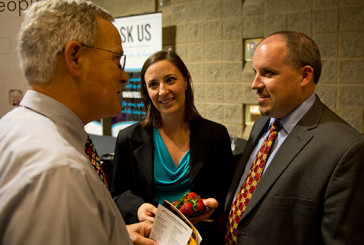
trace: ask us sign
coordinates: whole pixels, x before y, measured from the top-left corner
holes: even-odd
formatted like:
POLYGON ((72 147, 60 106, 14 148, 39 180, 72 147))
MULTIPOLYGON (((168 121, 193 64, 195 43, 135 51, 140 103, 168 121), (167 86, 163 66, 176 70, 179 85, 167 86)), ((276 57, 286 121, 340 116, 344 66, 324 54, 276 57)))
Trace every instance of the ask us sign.
POLYGON ((152 54, 162 49, 162 13, 153 13, 151 14, 147 14, 132 16, 124 17, 120 17, 115 19, 114 24, 117 28, 121 36, 123 48, 125 54, 127 58, 126 66, 125 71, 136 71, 140 70, 145 60, 152 54))

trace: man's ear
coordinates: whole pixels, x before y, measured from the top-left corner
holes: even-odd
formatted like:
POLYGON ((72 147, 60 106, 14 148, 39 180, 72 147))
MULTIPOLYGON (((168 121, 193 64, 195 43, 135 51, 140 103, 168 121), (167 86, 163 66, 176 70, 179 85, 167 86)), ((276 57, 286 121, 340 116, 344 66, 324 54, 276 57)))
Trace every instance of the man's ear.
POLYGON ((307 86, 312 80, 313 83, 313 71, 314 71, 312 67, 308 65, 302 68, 302 76, 301 87, 307 86))
POLYGON ((71 74, 74 76, 79 76, 80 72, 79 67, 80 69, 79 58, 80 60, 80 55, 82 50, 81 43, 77 41, 70 41, 65 45, 64 52, 65 62, 66 66, 71 74))

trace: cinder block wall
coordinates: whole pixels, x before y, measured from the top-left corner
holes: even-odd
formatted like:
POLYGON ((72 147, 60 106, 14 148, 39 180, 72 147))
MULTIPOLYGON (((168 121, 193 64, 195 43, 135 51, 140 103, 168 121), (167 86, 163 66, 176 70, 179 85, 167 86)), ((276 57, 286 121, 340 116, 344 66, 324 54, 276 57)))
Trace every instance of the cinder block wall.
POLYGON ((251 62, 243 63, 243 39, 263 37, 275 31, 287 29, 306 33, 316 41, 321 51, 323 62, 322 76, 316 90, 317 93, 324 102, 360 132, 364 132, 364 77, 361 73, 364 69, 364 0, 358 0, 208 0, 125 0, 121 1, 113 0, 94 0, 94 2, 102 6, 116 16, 124 16, 161 11, 163 27, 172 26, 177 26, 176 43, 176 51, 186 63, 191 73, 194 85, 196 104, 200 112, 204 117, 224 124, 228 129, 231 135, 242 137, 248 135, 249 127, 244 127, 244 104, 256 104, 256 93, 251 90, 250 86, 254 76, 251 62))

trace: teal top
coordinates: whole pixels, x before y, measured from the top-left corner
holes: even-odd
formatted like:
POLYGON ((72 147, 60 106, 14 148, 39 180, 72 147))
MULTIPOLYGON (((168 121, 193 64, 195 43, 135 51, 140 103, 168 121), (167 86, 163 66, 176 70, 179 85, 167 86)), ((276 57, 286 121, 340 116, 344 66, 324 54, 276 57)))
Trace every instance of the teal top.
POLYGON ((159 133, 157 129, 154 128, 153 138, 154 142, 154 178, 156 194, 155 195, 155 202, 162 204, 164 200, 168 200, 170 202, 177 200, 186 192, 190 192, 189 181, 189 175, 190 171, 189 166, 190 154, 190 150, 187 151, 176 168, 172 158, 159 133))

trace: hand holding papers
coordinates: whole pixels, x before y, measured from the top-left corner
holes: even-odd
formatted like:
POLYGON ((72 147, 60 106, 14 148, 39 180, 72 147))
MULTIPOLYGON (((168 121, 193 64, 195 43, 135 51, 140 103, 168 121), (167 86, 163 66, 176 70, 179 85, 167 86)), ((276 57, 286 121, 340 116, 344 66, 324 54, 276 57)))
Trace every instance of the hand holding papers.
POLYGON ((178 245, 194 244, 198 245, 202 242, 202 238, 196 229, 188 219, 175 207, 170 203, 168 201, 164 201, 163 206, 159 205, 151 231, 150 238, 158 242, 159 245, 169 245, 173 244, 178 245))

